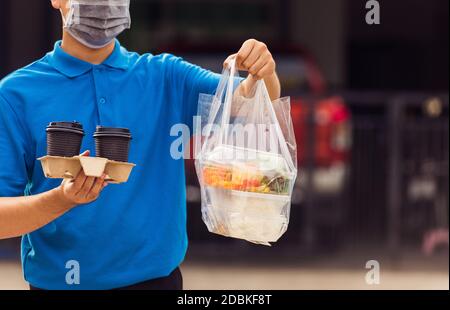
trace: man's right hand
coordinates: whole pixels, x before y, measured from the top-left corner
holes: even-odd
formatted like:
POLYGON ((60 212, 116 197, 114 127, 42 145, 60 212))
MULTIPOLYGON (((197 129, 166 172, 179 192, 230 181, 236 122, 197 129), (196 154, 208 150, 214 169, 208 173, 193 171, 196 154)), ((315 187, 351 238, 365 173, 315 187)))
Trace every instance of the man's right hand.
MULTIPOLYGON (((89 177, 84 174, 83 170, 80 170, 79 174, 73 179, 64 179, 59 187, 59 192, 66 205, 70 208, 80 204, 85 204, 94 201, 98 198, 100 193, 108 184, 105 180, 105 173, 100 177, 89 177)), ((90 152, 86 151, 80 155, 83 156, 89 156, 90 152)))

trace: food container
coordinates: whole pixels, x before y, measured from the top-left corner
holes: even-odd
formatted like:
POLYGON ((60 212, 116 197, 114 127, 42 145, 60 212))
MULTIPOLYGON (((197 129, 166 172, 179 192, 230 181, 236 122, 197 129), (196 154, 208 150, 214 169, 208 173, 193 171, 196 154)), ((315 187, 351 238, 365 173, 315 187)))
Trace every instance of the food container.
POLYGON ((234 237, 255 241, 275 242, 287 230, 288 219, 283 215, 289 213, 290 199, 289 195, 279 195, 229 190, 208 186, 204 188, 209 211, 207 212, 215 215, 215 223, 223 223, 216 226, 221 228, 219 233, 234 237))
POLYGON ((252 192, 268 194, 285 195, 290 195, 296 174, 290 173, 285 159, 279 154, 228 146, 220 146, 208 154, 208 157, 201 161, 202 182, 207 186, 215 187, 246 192, 252 192))
POLYGON ((287 230, 289 215, 290 201, 295 175, 290 173, 286 162, 281 155, 256 150, 227 146, 220 146, 208 154, 208 157, 201 161, 200 168, 202 172, 202 193, 206 206, 203 210, 204 220, 210 231, 227 236, 245 239, 260 243, 275 242, 287 230))

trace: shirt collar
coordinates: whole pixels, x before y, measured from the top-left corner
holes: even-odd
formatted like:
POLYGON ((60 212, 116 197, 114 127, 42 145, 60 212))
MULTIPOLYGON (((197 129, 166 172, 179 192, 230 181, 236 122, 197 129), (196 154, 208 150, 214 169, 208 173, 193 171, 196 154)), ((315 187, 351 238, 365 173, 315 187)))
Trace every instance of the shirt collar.
POLYGON ((109 67, 122 70, 127 70, 129 63, 128 57, 126 55, 126 51, 120 44, 118 40, 115 40, 115 46, 113 51, 111 55, 100 65, 94 65, 90 63, 84 61, 72 56, 65 52, 61 47, 61 41, 57 41, 52 52, 48 54, 49 59, 49 63, 57 70, 63 74, 71 78, 79 76, 87 72, 93 68, 97 66, 105 65, 109 67))

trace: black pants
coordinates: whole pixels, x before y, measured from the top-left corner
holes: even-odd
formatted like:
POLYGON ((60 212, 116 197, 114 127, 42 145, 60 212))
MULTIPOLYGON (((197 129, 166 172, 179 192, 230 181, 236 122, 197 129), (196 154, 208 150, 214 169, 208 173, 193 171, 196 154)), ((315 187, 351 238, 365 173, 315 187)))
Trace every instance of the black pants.
MULTIPOLYGON (((181 272, 178 266, 173 272, 166 277, 159 278, 150 280, 125 287, 114 289, 117 290, 183 290, 183 281, 181 272)), ((30 290, 41 290, 41 289, 34 287, 30 285, 30 290)))

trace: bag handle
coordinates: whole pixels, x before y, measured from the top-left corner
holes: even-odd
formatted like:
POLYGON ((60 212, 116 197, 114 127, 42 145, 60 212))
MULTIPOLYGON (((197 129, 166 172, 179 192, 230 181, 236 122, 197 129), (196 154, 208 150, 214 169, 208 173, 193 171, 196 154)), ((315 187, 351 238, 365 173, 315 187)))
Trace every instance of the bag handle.
POLYGON ((271 99, 266 86, 264 80, 260 80, 256 82, 258 83, 256 92, 258 92, 258 87, 261 91, 263 96, 264 96, 263 101, 266 105, 269 112, 271 118, 274 123, 275 127, 275 132, 276 132, 281 149, 282 154, 287 161, 288 165, 292 171, 297 171, 294 164, 290 153, 287 147, 287 143, 284 136, 274 109, 272 103, 271 99))
MULTIPOLYGON (((216 117, 221 104, 224 92, 226 92, 224 101, 220 127, 219 143, 223 145, 227 145, 228 135, 228 129, 230 118, 232 102, 234 94, 233 90, 234 82, 234 78, 236 71, 236 61, 234 57, 230 62, 229 68, 224 70, 224 75, 218 86, 214 100, 216 109, 210 115, 209 123, 211 123, 216 117), (229 71, 228 80, 226 75, 229 71)), ((255 86, 256 88, 256 94, 260 94, 263 96, 262 100, 266 106, 272 120, 275 126, 275 130, 281 149, 282 154, 287 161, 287 163, 291 171, 296 171, 291 155, 287 147, 287 144, 278 121, 272 102, 264 81, 260 79, 255 86)), ((202 151, 206 150, 206 143, 203 143, 202 151)), ((207 136, 209 136, 211 131, 211 127, 210 129, 207 136)))
MULTIPOLYGON (((220 124, 221 128, 219 138, 219 143, 225 144, 223 140, 227 141, 227 135, 224 135, 223 133, 225 126, 228 126, 231 112, 231 107, 233 95, 233 86, 234 76, 236 72, 236 64, 235 58, 232 58, 229 67, 224 69, 222 73, 222 78, 221 78, 212 102, 212 106, 208 120, 208 124, 212 124, 216 118, 220 108, 222 105, 222 101, 224 93, 226 92, 225 101, 224 99, 223 106, 222 115, 220 124)), ((201 154, 205 153, 207 146, 207 140, 201 145, 201 154)), ((212 131, 212 127, 209 127, 206 137, 209 137, 212 131)))
MULTIPOLYGON (((219 140, 221 144, 226 145, 228 138, 228 128, 230 119, 231 111, 231 107, 234 94, 233 90, 234 82, 234 78, 236 71, 236 58, 231 59, 229 71, 230 73, 228 79, 227 87, 223 88, 227 90, 225 97, 221 122, 221 127, 219 140)), ((223 92, 219 97, 220 101, 223 96, 223 92)))
MULTIPOLYGON (((208 124, 213 124, 222 105, 222 99, 225 92, 230 85, 230 79, 232 81, 234 77, 236 70, 236 60, 232 59, 229 67, 224 69, 222 72, 222 77, 219 82, 216 92, 212 101, 211 108, 208 119, 208 124)), ((226 96, 224 104, 224 108, 222 112, 222 117, 220 123, 223 127, 226 122, 223 116, 224 116, 226 105, 226 101, 229 100, 227 106, 230 107, 230 111, 231 111, 231 105, 232 97, 226 96)), ((197 156, 201 156, 206 151, 207 145, 207 140, 202 143, 201 148, 200 154, 197 156)), ((206 137, 210 136, 213 129, 211 125, 206 133, 206 137)), ((219 142, 222 143, 223 136, 223 132, 224 131, 220 130, 220 136, 219 142)), ((229 123, 230 113, 232 112, 227 112, 229 113, 227 118, 229 123)), ((230 87, 234 87, 232 83, 230 87)))

